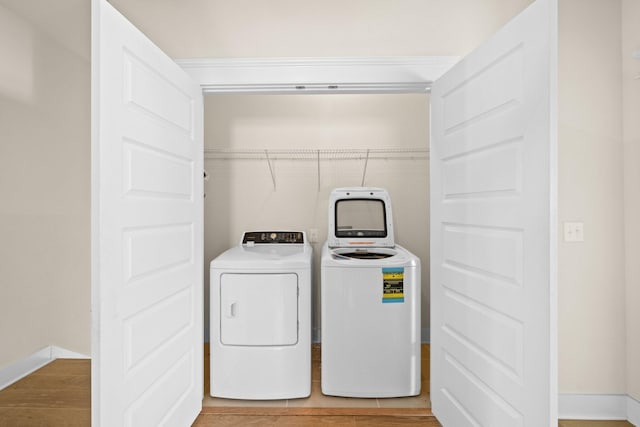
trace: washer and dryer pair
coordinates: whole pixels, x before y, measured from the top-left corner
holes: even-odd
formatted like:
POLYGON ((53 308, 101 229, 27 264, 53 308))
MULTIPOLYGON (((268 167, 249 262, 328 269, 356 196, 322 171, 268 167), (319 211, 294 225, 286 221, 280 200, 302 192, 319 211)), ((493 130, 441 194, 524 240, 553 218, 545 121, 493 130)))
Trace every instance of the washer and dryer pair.
MULTIPOLYGON (((386 190, 375 188, 339 188, 330 194, 328 239, 323 248, 321 262, 322 394, 350 397, 397 397, 418 395, 420 391, 420 259, 394 242, 391 200, 386 190)), ((244 399, 284 399, 306 397, 311 393, 311 287, 312 251, 303 232, 253 232, 244 234, 241 244, 223 253, 211 262, 211 382, 211 396, 244 399)))

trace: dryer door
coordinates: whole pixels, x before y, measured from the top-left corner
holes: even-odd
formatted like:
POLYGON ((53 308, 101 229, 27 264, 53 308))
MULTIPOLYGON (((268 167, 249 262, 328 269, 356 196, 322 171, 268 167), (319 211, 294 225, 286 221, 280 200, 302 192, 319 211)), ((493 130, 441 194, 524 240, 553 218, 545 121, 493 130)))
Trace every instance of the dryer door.
POLYGON ((281 274, 243 274, 230 273, 221 275, 220 302, 220 335, 222 344, 227 345, 250 346, 272 346, 295 345, 298 340, 298 284, 297 275, 293 273, 281 274))

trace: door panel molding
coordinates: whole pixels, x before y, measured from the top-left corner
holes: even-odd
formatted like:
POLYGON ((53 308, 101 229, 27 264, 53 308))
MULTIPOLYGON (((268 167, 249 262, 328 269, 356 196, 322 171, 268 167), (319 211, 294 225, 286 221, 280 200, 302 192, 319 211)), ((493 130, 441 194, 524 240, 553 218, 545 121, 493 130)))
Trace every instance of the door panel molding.
POLYGON ((189 426, 201 411, 203 388, 203 92, 192 78, 104 0, 92 0, 92 7, 92 401, 92 426, 189 426))
POLYGON ((534 427, 557 425, 557 276, 556 272, 557 148, 557 0, 537 0, 477 49, 462 59, 449 71, 433 83, 431 90, 430 192, 431 222, 431 409, 445 427, 478 425, 534 427))

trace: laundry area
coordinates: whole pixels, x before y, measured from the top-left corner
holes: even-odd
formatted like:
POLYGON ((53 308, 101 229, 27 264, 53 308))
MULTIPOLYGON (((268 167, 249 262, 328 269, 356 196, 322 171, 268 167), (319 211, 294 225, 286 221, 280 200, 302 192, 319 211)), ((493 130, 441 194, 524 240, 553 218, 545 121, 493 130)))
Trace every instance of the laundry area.
MULTIPOLYGON (((208 344, 211 372, 205 362, 205 393, 203 412, 225 413, 239 407, 270 413, 276 411, 338 410, 342 413, 357 411, 399 410, 426 413, 429 407, 428 390, 428 351, 420 357, 420 341, 428 342, 429 328, 429 171, 428 167, 429 99, 426 93, 408 94, 212 95, 205 97, 204 212, 205 284, 205 340, 208 344), (272 274, 285 273, 294 253, 306 246, 313 251, 310 284, 303 282, 304 274, 298 275, 299 305, 304 302, 306 286, 310 285, 309 323, 305 323, 306 305, 297 307, 300 327, 298 340, 310 340, 306 344, 311 353, 301 356, 308 359, 309 395, 301 396, 292 391, 270 398, 267 390, 260 397, 251 384, 263 384, 260 378, 243 377, 241 382, 246 392, 228 393, 217 387, 215 373, 224 369, 216 363, 216 352, 242 351, 260 367, 256 370, 244 369, 235 362, 231 368, 253 375, 278 369, 275 360, 271 368, 260 364, 275 353, 287 367, 297 366, 285 353, 302 344, 275 346, 221 346, 222 323, 228 321, 230 312, 221 303, 219 265, 229 259, 225 251, 248 254, 246 264, 259 276, 266 261, 258 261, 248 252, 263 249, 272 253, 272 274), (355 327, 362 340, 348 344, 323 334, 324 321, 346 326, 360 317, 355 309, 346 320, 337 311, 333 320, 323 309, 321 301, 328 301, 327 308, 337 310, 336 303, 323 294, 323 246, 338 228, 331 224, 335 201, 334 189, 343 188, 383 188, 390 203, 381 210, 383 229, 390 239, 374 246, 396 252, 395 245, 402 245, 419 259, 414 281, 420 288, 416 300, 410 304, 409 280, 405 281, 408 292, 405 303, 391 303, 383 298, 383 265, 373 260, 377 274, 370 285, 378 296, 377 305, 390 311, 413 306, 414 324, 392 322, 366 318, 366 308, 361 309, 362 319, 355 327), (365 358, 375 358, 375 346, 385 345, 385 339, 404 334, 412 340, 413 363, 402 363, 403 375, 414 376, 410 388, 389 393, 374 386, 370 393, 335 393, 330 385, 322 388, 323 368, 341 363, 344 353, 323 353, 325 341, 335 350, 361 347, 361 352, 353 355, 349 363, 365 358), (299 232, 305 241, 278 241, 287 237, 279 232, 299 232), (266 236, 256 235, 257 241, 242 244, 244 237, 258 231, 267 232, 266 236), (287 251, 287 256, 278 256, 280 250, 287 251), (391 223, 383 224, 387 214, 391 223), (392 331, 399 326, 405 331, 392 331)), ((395 371, 390 369, 386 375, 367 375, 372 379, 393 376, 395 371)), ((334 381, 346 371, 335 368, 334 381)), ((371 243, 372 236, 359 240, 371 243)), ((355 383, 368 383, 364 377, 355 383)), ((413 273, 406 269, 407 279, 413 273)))

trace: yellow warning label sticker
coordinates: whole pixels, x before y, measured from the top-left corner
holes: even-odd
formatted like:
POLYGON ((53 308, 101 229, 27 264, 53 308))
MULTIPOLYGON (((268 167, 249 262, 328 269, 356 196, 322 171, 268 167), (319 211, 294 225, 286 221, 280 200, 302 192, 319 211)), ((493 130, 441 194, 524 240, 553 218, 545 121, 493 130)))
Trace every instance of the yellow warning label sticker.
POLYGON ((398 267, 388 268, 382 268, 383 286, 382 303, 404 303, 404 288, 403 284, 404 280, 404 267, 398 267))

